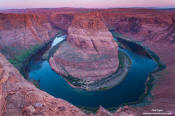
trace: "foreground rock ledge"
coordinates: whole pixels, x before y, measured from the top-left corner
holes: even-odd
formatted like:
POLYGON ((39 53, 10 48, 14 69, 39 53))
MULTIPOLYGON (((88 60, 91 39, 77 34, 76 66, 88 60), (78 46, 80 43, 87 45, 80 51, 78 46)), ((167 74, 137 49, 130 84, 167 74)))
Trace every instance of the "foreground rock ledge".
MULTIPOLYGON (((0 53, 0 116, 84 116, 88 115, 86 114, 76 107, 67 102, 66 101, 61 99, 57 99, 46 93, 38 89, 31 83, 24 79, 20 74, 17 69, 16 69, 6 60, 4 56, 0 53)), ((107 111, 101 107, 97 113, 98 114, 89 114, 92 116, 96 115, 97 116, 111 116, 113 115, 118 116, 119 114, 123 114, 123 113, 128 115, 133 113, 130 111, 128 111, 128 108, 121 109, 117 112, 114 114, 112 114, 107 111)))
POLYGON ((78 78, 83 80, 90 81, 101 80, 99 79, 105 78, 109 76, 117 70, 119 64, 118 57, 118 47, 117 43, 113 40, 113 36, 112 35, 108 30, 108 29, 103 22, 102 22, 98 13, 87 13, 89 14, 84 14, 75 16, 70 27, 68 29, 68 34, 67 41, 60 44, 58 49, 50 60, 51 67, 57 72, 65 76, 69 76, 78 78))
POLYGON ((61 116, 75 115, 80 116, 85 115, 84 113, 74 106, 65 101, 61 99, 57 99, 38 89, 31 83, 30 83, 24 79, 16 69, 6 60, 4 56, 0 54, 0 116, 33 116, 37 115, 44 116, 48 116, 63 115, 61 116))

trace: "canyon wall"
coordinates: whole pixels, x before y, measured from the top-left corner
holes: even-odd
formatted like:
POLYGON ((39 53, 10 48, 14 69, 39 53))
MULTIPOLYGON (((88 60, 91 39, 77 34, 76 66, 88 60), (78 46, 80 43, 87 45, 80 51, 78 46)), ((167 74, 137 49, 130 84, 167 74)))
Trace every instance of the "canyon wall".
POLYGON ((1 13, 0 16, 0 44, 1 52, 2 52, 8 57, 12 57, 19 54, 21 49, 22 50, 30 48, 38 44, 42 44, 48 42, 49 39, 50 41, 50 38, 55 36, 55 34, 59 31, 56 29, 54 29, 48 21, 48 18, 44 16, 35 15, 31 14, 5 14, 1 13))
POLYGON ((115 9, 113 10, 108 10, 101 12, 103 17, 103 20, 109 29, 112 30, 116 31, 118 34, 122 34, 131 38, 133 38, 140 41, 152 41, 154 42, 159 41, 163 41, 163 38, 165 39, 166 37, 156 37, 156 33, 158 36, 161 32, 162 34, 164 29, 165 30, 164 33, 171 25, 172 27, 173 18, 175 14, 173 10, 150 10, 144 9, 146 10, 140 9, 136 9, 135 11, 131 10, 121 10, 115 9), (157 38, 162 38, 158 40, 157 38))
POLYGON ((49 11, 31 10, 20 10, 20 12, 16 12, 8 13, 10 11, 6 10, 8 11, 0 11, 0 42, 0 51, 9 59, 13 59, 16 57, 23 55, 22 53, 27 52, 27 51, 32 49, 36 49, 46 43, 58 33, 61 32, 66 32, 73 19, 73 13, 67 13, 67 11, 63 12, 56 12, 58 10, 54 10, 55 12, 49 11))

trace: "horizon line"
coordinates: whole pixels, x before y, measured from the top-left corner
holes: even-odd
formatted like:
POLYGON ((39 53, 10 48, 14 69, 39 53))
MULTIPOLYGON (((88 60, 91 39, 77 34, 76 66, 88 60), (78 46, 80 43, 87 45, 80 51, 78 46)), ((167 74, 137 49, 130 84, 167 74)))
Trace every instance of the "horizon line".
POLYGON ((33 9, 54 9, 63 8, 67 8, 82 9, 110 9, 125 8, 136 8, 151 9, 175 9, 175 6, 169 7, 160 7, 154 6, 156 7, 114 7, 104 8, 100 8, 96 7, 98 8, 84 7, 40 7, 26 8, 3 8, 1 9, 0 7, 0 10, 18 10, 33 9))

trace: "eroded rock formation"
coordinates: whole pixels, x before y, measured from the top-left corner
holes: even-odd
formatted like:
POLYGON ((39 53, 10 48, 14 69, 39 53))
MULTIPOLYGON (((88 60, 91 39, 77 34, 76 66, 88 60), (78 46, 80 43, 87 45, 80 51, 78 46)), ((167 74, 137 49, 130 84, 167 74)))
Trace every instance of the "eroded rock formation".
POLYGON ((90 81, 93 80, 99 80, 103 78, 107 77, 113 73, 117 70, 119 64, 118 59, 118 47, 117 43, 113 40, 113 36, 112 35, 108 30, 108 29, 103 22, 102 22, 98 13, 90 13, 88 14, 78 15, 74 17, 74 19, 71 25, 68 29, 68 34, 67 41, 61 44, 56 52, 50 60, 50 63, 53 69, 57 72, 62 74, 66 76, 70 75, 70 76, 90 81))

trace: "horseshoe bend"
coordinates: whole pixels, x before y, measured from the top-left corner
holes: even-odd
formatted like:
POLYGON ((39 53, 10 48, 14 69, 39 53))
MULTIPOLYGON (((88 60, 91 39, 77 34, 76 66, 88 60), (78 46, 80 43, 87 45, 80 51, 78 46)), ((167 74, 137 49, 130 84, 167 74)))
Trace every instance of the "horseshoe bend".
POLYGON ((118 57, 118 46, 114 39, 112 35, 108 30, 104 23, 101 21, 100 16, 97 15, 99 14, 86 14, 81 16, 82 15, 75 16, 70 27, 68 29, 68 36, 66 41, 61 44, 56 52, 50 60, 50 63, 54 70, 59 73, 65 76, 69 76, 78 78, 82 80, 88 81, 93 84, 93 81, 100 80, 104 78, 109 76, 115 72, 116 72, 119 64, 118 57))
POLYGON ((123 115, 140 116, 146 113, 154 113, 158 112, 170 115, 174 115, 175 110, 174 101, 175 94, 173 90, 175 89, 174 78, 175 35, 175 9, 167 9, 163 10, 157 9, 128 8, 122 9, 98 9, 64 8, 54 8, 52 9, 40 9, 0 10, 0 116, 28 116, 32 115, 55 116, 83 116, 87 115, 94 116, 118 116, 123 115))

